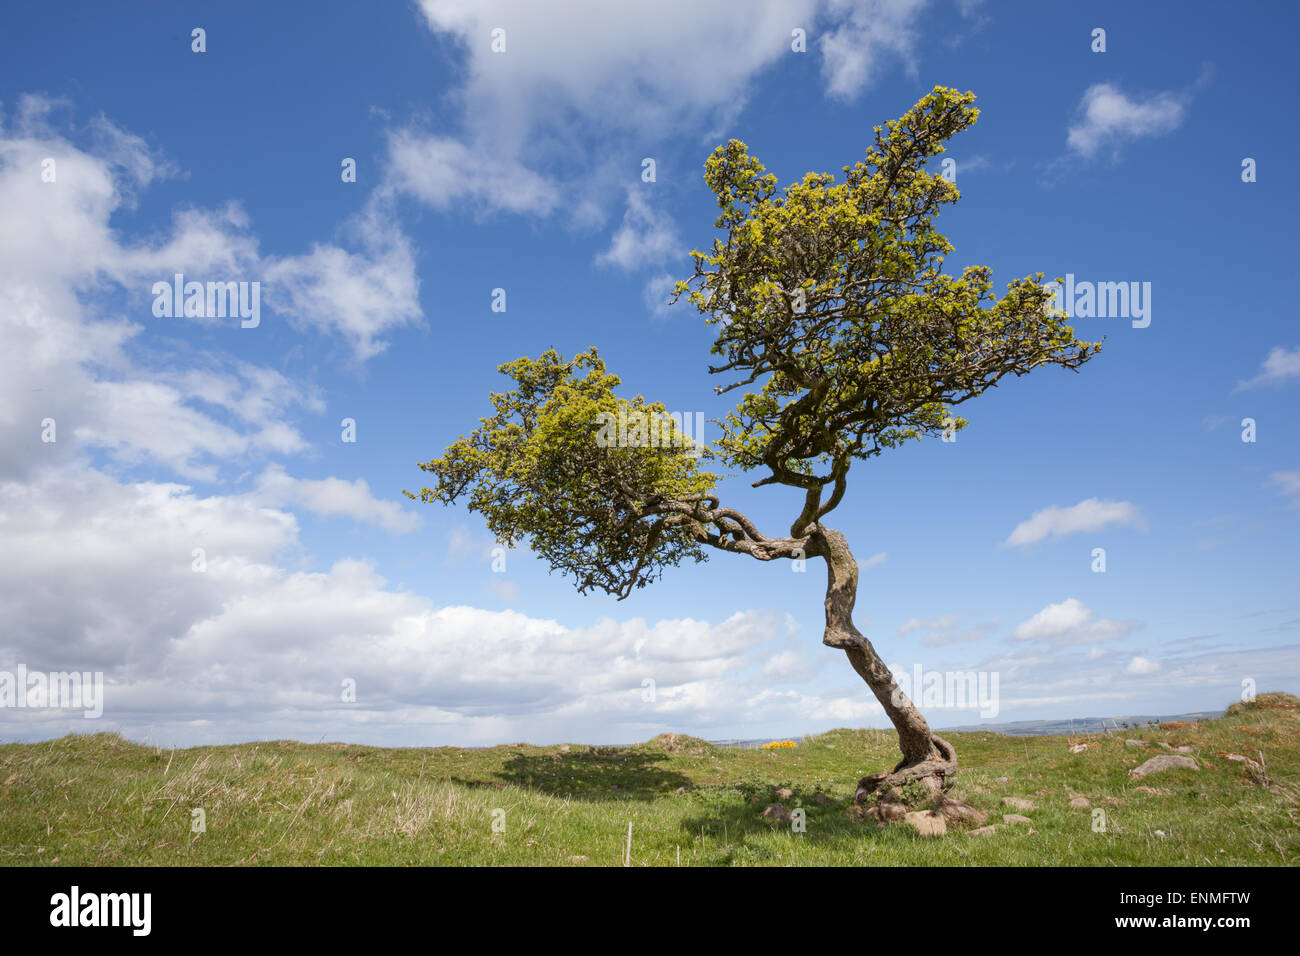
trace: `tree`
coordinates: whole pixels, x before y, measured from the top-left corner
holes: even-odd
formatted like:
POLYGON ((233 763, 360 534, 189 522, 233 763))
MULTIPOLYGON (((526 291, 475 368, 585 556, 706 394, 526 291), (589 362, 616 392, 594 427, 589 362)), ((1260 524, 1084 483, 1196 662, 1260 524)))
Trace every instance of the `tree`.
POLYGON ((913 781, 936 793, 958 765, 954 748, 935 735, 853 620, 859 569, 844 535, 825 522, 846 495, 851 466, 905 442, 964 428, 954 408, 1012 376, 1049 364, 1076 370, 1102 347, 1077 340, 1038 274, 1011 281, 1002 297, 992 295, 991 269, 970 265, 958 277, 941 271, 952 245, 932 225, 937 212, 960 196, 954 184, 926 169, 948 139, 977 120, 973 94, 937 87, 900 118, 879 127, 863 161, 844 168, 844 180, 813 172, 778 193, 776 180, 738 139, 717 148, 706 162, 705 178, 721 208, 710 252, 693 251, 694 274, 676 285, 717 330, 710 373, 727 376, 715 392, 744 391, 713 446, 701 447, 658 405, 614 395, 619 382, 593 348, 568 360, 553 351, 501 365, 516 387, 491 396, 494 414, 421 468, 436 478, 417 498, 449 504, 468 495, 468 508, 483 515, 497 541, 510 547, 523 540, 553 568, 573 578, 581 594, 596 588, 623 598, 685 560, 703 561, 711 549, 763 560, 822 558, 827 568, 823 644, 843 651, 897 728, 902 758, 893 770, 860 780, 859 801, 876 791, 896 796, 913 781), (717 475, 700 468, 706 460, 760 475, 751 486, 786 485, 804 491, 803 506, 785 535, 765 534, 743 513, 720 502, 717 475))

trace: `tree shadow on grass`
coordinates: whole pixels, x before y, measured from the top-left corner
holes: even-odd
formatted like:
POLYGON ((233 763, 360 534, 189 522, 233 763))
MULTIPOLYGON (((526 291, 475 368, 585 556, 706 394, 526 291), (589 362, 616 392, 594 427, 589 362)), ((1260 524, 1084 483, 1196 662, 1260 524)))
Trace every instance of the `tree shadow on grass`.
POLYGON ((667 755, 651 751, 622 750, 615 748, 594 748, 590 750, 556 754, 518 755, 507 761, 497 776, 505 782, 555 795, 590 800, 618 800, 649 797, 672 792, 679 788, 693 786, 688 777, 659 765, 668 759, 667 755))
POLYGON ((795 796, 779 800, 768 788, 764 794, 752 794, 742 785, 731 790, 740 790, 741 799, 720 800, 685 817, 680 824, 682 831, 694 837, 708 836, 729 842, 744 842, 746 837, 780 831, 795 833, 791 821, 765 819, 762 814, 767 805, 778 802, 788 810, 804 809, 804 828, 798 835, 800 839, 812 842, 834 842, 856 835, 869 839, 877 834, 876 828, 851 821, 847 813, 853 805, 853 799, 826 798, 824 803, 817 803, 815 791, 795 788, 795 796), (750 797, 759 796, 758 802, 750 802, 750 797))

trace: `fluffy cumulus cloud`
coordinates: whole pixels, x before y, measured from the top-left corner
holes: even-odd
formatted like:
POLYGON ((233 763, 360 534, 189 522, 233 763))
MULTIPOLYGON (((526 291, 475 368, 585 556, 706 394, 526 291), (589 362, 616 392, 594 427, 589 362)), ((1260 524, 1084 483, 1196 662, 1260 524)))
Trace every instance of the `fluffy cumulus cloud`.
POLYGON ((1067 130, 1067 145, 1073 153, 1089 159, 1106 149, 1117 155, 1125 144, 1137 139, 1154 137, 1171 132, 1183 123, 1187 112, 1187 97, 1173 92, 1163 92, 1142 96, 1131 96, 1112 83, 1097 83, 1086 90, 1077 108, 1077 116, 1067 130))
POLYGON ((916 70, 916 45, 920 30, 919 16, 926 0, 879 0, 872 2, 857 0, 831 0, 827 10, 836 25, 822 36, 819 43, 823 59, 822 69, 828 93, 847 100, 857 97, 883 68, 901 61, 913 74, 916 70))
MULTIPOLYGON (((106 156, 79 149, 46 122, 51 103, 28 97, 11 123, 0 129, 0 330, 6 348, 0 351, 0 478, 21 477, 43 467, 65 465, 88 450, 101 447, 128 464, 155 463, 190 478, 214 477, 213 459, 235 462, 254 454, 297 452, 306 445, 290 418, 295 409, 318 410, 316 393, 272 370, 223 356, 188 357, 181 368, 162 334, 149 344, 155 361, 142 363, 136 346, 145 325, 122 314, 148 314, 152 282, 175 272, 232 276, 251 274, 257 243, 242 231, 244 221, 236 208, 177 214, 169 235, 151 244, 127 244, 109 227, 109 220, 161 166, 138 146, 138 141, 122 132, 110 137, 106 156), (36 424, 49 421, 52 440, 33 448, 36 424), (53 182, 40 181, 46 158, 53 160, 53 182)), ((102 119, 92 143, 103 141, 110 126, 102 119)))
POLYGON ((1059 537, 1082 532, 1094 532, 1110 526, 1145 527, 1145 522, 1138 508, 1131 502, 1090 498, 1068 507, 1052 506, 1040 510, 1015 527, 1007 539, 1002 543, 1003 547, 1027 546, 1051 537, 1059 537))
POLYGON ((439 136, 421 136, 409 130, 394 130, 389 135, 387 172, 389 188, 411 195, 436 210, 478 213, 497 210, 518 214, 548 215, 560 204, 560 192, 553 183, 514 160, 496 155, 476 153, 469 147, 455 139, 439 136))
MULTIPOLYGON (((6 228, 0 238, 0 261, 17 315, 6 320, 17 331, 50 336, 42 351, 62 355, 45 328, 50 315, 79 312, 77 293, 117 291, 137 314, 148 314, 154 282, 170 282, 178 272, 189 280, 258 282, 264 287, 265 305, 281 312, 297 328, 341 336, 362 360, 383 348, 383 334, 420 318, 413 255, 386 203, 378 198, 341 230, 354 248, 322 244, 303 255, 263 256, 245 213, 235 202, 213 209, 178 209, 168 234, 142 242, 124 241, 110 223, 115 213, 130 208, 139 192, 172 170, 168 163, 149 152, 142 141, 101 118, 85 129, 72 130, 56 125, 51 118, 57 103, 28 95, 0 132, 0 201, 6 228), (46 167, 53 171, 52 182, 40 179, 46 167)), ((119 344, 139 330, 139 325, 97 317, 95 345, 119 344)), ((166 321, 218 322, 227 320, 192 318, 166 321)))
MULTIPOLYGON (((671 143, 718 139, 746 104, 754 79, 787 55, 819 56, 828 96, 853 100, 890 64, 913 64, 923 0, 726 0, 705 4, 684 0, 629 5, 587 0, 534 4, 497 0, 420 0, 419 9, 430 31, 452 40, 463 63, 464 81, 454 94, 460 108, 460 127, 451 133, 408 126, 390 134, 388 190, 405 193, 438 210, 546 215, 565 207, 578 226, 594 226, 607 220, 607 209, 640 168, 647 142, 671 151, 671 143), (803 30, 806 54, 792 53, 795 30, 803 30)), ((624 221, 613 240, 607 260, 623 266, 647 235, 662 243, 673 233, 669 220, 648 231, 624 221)), ((628 215, 639 215, 634 201, 628 215)))
POLYGON ((270 302, 280 308, 297 328, 334 333, 350 344, 357 360, 367 360, 387 348, 386 335, 397 328, 417 322, 423 316, 418 299, 419 285, 411 243, 397 224, 386 201, 376 198, 349 227, 359 246, 355 251, 331 244, 315 244, 308 254, 266 260, 261 271, 270 286, 270 302))
POLYGON ((1058 645, 1077 645, 1094 644, 1125 637, 1137 626, 1131 622, 1120 622, 1107 619, 1094 619, 1092 611, 1076 598, 1069 598, 1059 603, 1050 604, 1016 627, 1012 635, 1019 641, 1035 641, 1058 645))
POLYGON ((238 205, 179 212, 162 235, 136 243, 110 226, 111 217, 170 168, 137 139, 102 120, 78 137, 49 123, 49 104, 32 98, 0 130, 0 387, 0 606, 6 611, 0 669, 104 672, 107 682, 104 718, 95 724, 58 709, 6 708, 0 714, 6 737, 43 737, 72 730, 111 729, 178 743, 288 736, 394 742, 483 743, 551 735, 590 739, 595 726, 624 739, 762 713, 754 697, 774 680, 796 681, 800 663, 790 658, 794 624, 780 615, 738 612, 720 620, 604 621, 579 629, 509 611, 435 606, 426 596, 388 585, 371 563, 344 557, 316 569, 300 535, 300 515, 357 521, 397 534, 418 527, 419 517, 376 495, 363 478, 301 475, 273 458, 310 451, 296 418, 324 409, 317 389, 214 348, 198 352, 146 324, 153 281, 179 273, 263 280, 290 320, 348 342, 358 360, 378 352, 386 333, 418 316, 411 251, 378 195, 350 227, 358 248, 319 245, 302 255, 265 256, 238 205), (239 493, 195 490, 240 468, 253 478, 239 493), (42 159, 55 158, 56 181, 41 184, 42 159), (344 682, 355 682, 356 701, 343 701, 344 682), (643 700, 645 680, 654 681, 655 700, 643 700), (54 441, 40 440, 46 419, 54 441))
POLYGON ((1141 656, 1135 656, 1131 660, 1126 668, 1126 673, 1140 676, 1153 674, 1160 670, 1160 664, 1141 656))
POLYGON ((627 271, 658 265, 675 256, 680 255, 681 245, 671 218, 654 208, 641 189, 629 189, 627 196, 627 209, 621 226, 613 235, 609 248, 597 256, 596 263, 613 265, 627 271))
MULTIPOLYGON (((423 596, 389 586, 369 563, 344 559, 323 570, 289 570, 281 558, 299 545, 294 515, 241 497, 201 496, 181 485, 125 484, 91 470, 32 484, 0 485, 4 546, 0 553, 8 625, 0 655, 39 671, 103 671, 106 676, 104 723, 138 736, 153 725, 155 739, 186 741, 286 734, 398 743, 484 743, 510 739, 591 735, 594 726, 622 739, 672 727, 719 725, 750 707, 749 698, 776 677, 788 682, 801 666, 788 652, 795 624, 778 613, 739 612, 715 623, 693 620, 604 620, 579 629, 509 611, 435 606, 423 596), (356 701, 343 700, 345 682, 356 688, 356 701)), ((33 735, 88 726, 58 710, 9 710, 2 715, 8 735, 33 735)))

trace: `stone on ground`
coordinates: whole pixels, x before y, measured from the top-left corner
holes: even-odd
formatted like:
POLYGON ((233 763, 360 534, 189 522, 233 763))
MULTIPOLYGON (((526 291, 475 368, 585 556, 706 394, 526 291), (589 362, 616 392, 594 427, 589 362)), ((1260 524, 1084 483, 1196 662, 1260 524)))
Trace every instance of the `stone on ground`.
POLYGON ((1170 753, 1172 754, 1160 754, 1151 758, 1129 772, 1131 776, 1141 778, 1151 774, 1172 769, 1184 768, 1194 770, 1200 769, 1195 760, 1191 757, 1170 753))

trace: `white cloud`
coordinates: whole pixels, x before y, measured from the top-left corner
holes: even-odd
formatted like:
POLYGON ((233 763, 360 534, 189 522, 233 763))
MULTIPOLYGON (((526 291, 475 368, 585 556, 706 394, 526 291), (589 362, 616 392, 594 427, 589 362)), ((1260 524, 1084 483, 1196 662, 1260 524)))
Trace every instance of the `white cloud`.
POLYGON ((456 38, 465 59, 466 82, 459 94, 471 142, 495 144, 501 154, 518 158, 523 152, 562 149, 567 139, 555 120, 570 112, 608 132, 629 131, 655 136, 708 125, 742 98, 753 75, 790 52, 791 28, 811 25, 818 5, 810 0, 725 0, 704 5, 687 0, 663 0, 653 5, 610 4, 604 0, 565 0, 544 5, 500 0, 421 0, 420 7, 431 30, 456 38), (506 53, 492 52, 492 29, 505 29, 506 53), (539 126, 545 131, 541 143, 535 134, 539 126))
POLYGON ((778 679, 785 679, 806 673, 806 655, 801 655, 793 651, 785 651, 772 656, 763 667, 763 676, 778 679))
POLYGON ((1160 664, 1140 656, 1134 656, 1125 669, 1126 673, 1134 675, 1147 675, 1152 674, 1160 670, 1160 664))
POLYGON ((1088 88, 1080 101, 1077 118, 1068 128, 1067 145, 1074 152, 1089 159, 1106 147, 1117 153, 1126 142, 1139 138, 1161 135, 1176 129, 1184 121, 1187 110, 1187 98, 1169 91, 1133 99, 1111 83, 1099 83, 1088 88))
POLYGON ((420 0, 419 9, 432 32, 454 40, 465 82, 452 94, 460 109, 460 129, 453 135, 401 130, 390 137, 391 184, 440 210, 456 209, 459 201, 479 212, 492 210, 545 215, 559 207, 562 196, 579 226, 599 223, 608 200, 639 172, 646 144, 719 139, 745 105, 756 77, 788 56, 809 55, 792 53, 792 29, 806 30, 810 49, 820 49, 828 93, 848 99, 859 95, 889 61, 912 63, 922 0, 720 0, 702 5, 694 0, 662 0, 654 4, 612 4, 604 0, 560 0, 542 5, 499 0, 420 0), (493 30, 505 30, 505 52, 493 52, 493 30))
POLYGON ((1131 502, 1105 500, 1090 498, 1068 507, 1052 506, 1037 511, 1028 519, 1017 526, 1003 543, 1003 547, 1027 546, 1051 537, 1059 537, 1082 532, 1094 532, 1111 525, 1143 528, 1145 523, 1138 508, 1131 502))
MULTIPOLYGON (((5 581, 6 632, 0 639, 0 658, 39 670, 104 670, 107 681, 105 723, 139 733, 156 724, 155 739, 187 740, 292 734, 411 742, 411 726, 423 726, 441 742, 478 743, 545 735, 556 727, 590 735, 597 725, 610 733, 625 723, 636 736, 644 724, 725 723, 745 704, 778 643, 790 640, 793 623, 778 613, 739 612, 716 624, 692 619, 603 621, 579 629, 509 611, 435 606, 425 597, 390 587, 368 563, 344 559, 321 571, 289 571, 277 565, 277 556, 300 547, 293 515, 254 503, 252 496, 199 496, 182 486, 154 483, 122 484, 97 471, 48 474, 40 484, 0 484, 0 579, 5 581), (640 698, 644 678, 654 679, 663 708, 649 706, 640 698), (357 683, 358 703, 342 704, 338 690, 348 677, 357 683), (195 736, 200 721, 211 721, 211 734, 195 736), (202 549, 203 567, 195 571, 195 548, 202 549)), ((50 712, 0 713, 7 729, 30 719, 53 732, 59 720, 85 730, 78 720, 50 712)))
MULTIPOLYGON (((357 251, 322 243, 304 255, 262 256, 244 209, 232 201, 213 209, 179 209, 174 213, 169 234, 143 242, 124 242, 110 223, 115 212, 131 206, 139 189, 169 171, 168 164, 147 151, 142 141, 101 118, 93 123, 87 147, 74 145, 77 130, 57 131, 48 120, 52 104, 38 97, 24 97, 15 124, 0 131, 0 268, 22 286, 29 308, 37 297, 57 300, 46 305, 70 313, 80 294, 117 289, 135 314, 157 323, 222 323, 221 319, 156 319, 151 312, 153 282, 170 281, 178 272, 195 281, 242 281, 263 283, 264 304, 281 309, 296 326, 341 335, 362 360, 383 349, 382 333, 420 318, 413 254, 387 203, 374 201, 342 231, 357 251), (46 156, 56 160, 56 180, 49 184, 35 179, 46 156)), ((134 334, 139 327, 119 320, 119 340, 134 334)))
POLYGON ((498 210, 518 214, 549 215, 561 202, 561 193, 554 183, 525 167, 519 162, 491 149, 477 150, 451 138, 422 134, 406 128, 389 134, 387 181, 389 187, 411 195, 438 211, 456 210, 476 214, 498 210))
POLYGON ((292 478, 281 466, 272 466, 262 474, 253 497, 260 503, 270 506, 299 508, 324 517, 344 517, 376 525, 391 533, 400 534, 415 530, 423 524, 420 515, 403 509, 396 501, 378 499, 373 496, 366 481, 359 479, 348 481, 333 477, 322 479, 292 478))
POLYGON ((381 337, 393 329, 416 322, 423 316, 418 297, 419 285, 411 243, 385 209, 388 205, 384 200, 371 201, 363 214, 350 226, 362 250, 353 252, 332 244, 315 244, 307 254, 268 260, 262 270, 271 287, 269 301, 290 317, 290 321, 298 328, 317 326, 323 331, 335 332, 351 344, 356 359, 364 361, 383 351, 388 345, 381 337), (278 296, 286 296, 281 306, 278 296))
POLYGON ((669 274, 662 274, 647 281, 643 289, 643 297, 648 313, 657 318, 667 317, 682 300, 675 304, 669 301, 674 292, 677 278, 669 274))
POLYGON ((1076 598, 1069 598, 1062 602, 1048 605, 1015 628, 1014 637, 1022 641, 1042 641, 1061 646, 1096 643, 1122 638, 1132 631, 1136 625, 1130 622, 1119 622, 1106 619, 1093 619, 1091 610, 1076 598))
POLYGON ((834 18, 843 18, 835 28, 825 32, 818 43, 823 57, 822 72, 830 95, 845 99, 855 99, 879 73, 884 64, 901 60, 914 75, 920 15, 926 0, 832 0, 827 11, 834 18))
POLYGON ((627 193, 627 208, 620 228, 614 233, 609 248, 597 256, 596 264, 612 264, 627 271, 631 271, 660 264, 668 259, 681 254, 682 250, 672 218, 661 211, 654 209, 639 188, 630 188, 627 193))
POLYGON ((50 119, 53 104, 39 97, 24 97, 10 123, 0 129, 0 338, 0 478, 18 478, 55 463, 68 468, 98 448, 126 465, 160 465, 185 479, 213 481, 225 465, 238 467, 259 456, 300 453, 308 446, 292 419, 296 411, 319 412, 324 408, 317 390, 255 363, 233 359, 217 349, 191 350, 181 334, 188 323, 203 323, 217 335, 248 336, 259 334, 220 319, 157 318, 153 314, 153 284, 183 272, 187 278, 266 282, 270 302, 280 297, 292 323, 338 333, 364 358, 383 348, 380 334, 419 315, 413 257, 383 202, 373 202, 343 230, 363 248, 359 254, 323 244, 305 256, 264 257, 245 214, 235 202, 210 210, 180 209, 166 230, 141 242, 112 227, 113 215, 134 202, 137 191, 171 170, 140 141, 101 117, 85 131, 56 129, 50 119), (54 182, 42 182, 38 176, 45 156, 56 159, 54 182), (54 421, 58 441, 40 443, 40 422, 54 421))
POLYGON ((1271 350, 1262 365, 1259 373, 1253 378, 1239 382, 1234 391, 1266 385, 1278 385, 1294 378, 1300 377, 1300 345, 1293 349, 1277 346, 1271 350))

